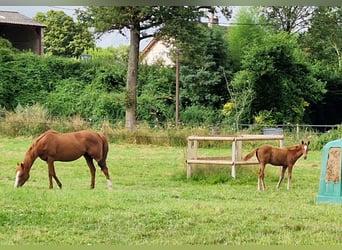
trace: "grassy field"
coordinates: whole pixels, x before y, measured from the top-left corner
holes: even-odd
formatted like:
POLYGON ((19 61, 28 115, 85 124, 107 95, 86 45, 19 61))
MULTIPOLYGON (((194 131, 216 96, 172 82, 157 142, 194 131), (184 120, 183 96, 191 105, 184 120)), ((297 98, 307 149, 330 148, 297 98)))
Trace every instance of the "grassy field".
MULTIPOLYGON (((118 144, 111 144, 108 159, 108 164, 114 187, 112 191, 107 190, 104 176, 98 169, 95 190, 90 190, 90 175, 84 159, 69 163, 56 162, 56 172, 63 184, 63 189, 59 190, 55 184, 53 190, 48 189, 47 167, 45 162, 37 160, 32 168, 30 180, 21 188, 13 188, 16 163, 22 161, 25 153, 32 142, 30 138, 18 138, 12 139, 0 137, 0 245, 42 244, 47 245, 96 245, 100 244, 125 245, 204 245, 208 244, 237 245, 328 245, 342 244, 341 205, 316 204, 319 181, 321 151, 311 151, 307 160, 299 159, 293 173, 292 190, 286 191, 286 180, 279 191, 275 189, 279 171, 277 167, 267 167, 265 180, 268 188, 265 192, 257 192, 257 167, 238 167, 236 180, 230 179, 230 167, 222 168, 198 169, 191 181, 186 179, 185 160, 186 148, 149 146, 118 144)), ((213 155, 228 149, 205 149, 202 153, 213 155)))

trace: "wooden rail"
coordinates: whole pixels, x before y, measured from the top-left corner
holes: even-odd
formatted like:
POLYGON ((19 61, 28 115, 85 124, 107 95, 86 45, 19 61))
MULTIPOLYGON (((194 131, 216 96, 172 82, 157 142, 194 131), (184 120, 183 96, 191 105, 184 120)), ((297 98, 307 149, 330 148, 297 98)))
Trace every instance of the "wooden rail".
POLYGON ((277 140, 279 141, 279 146, 282 147, 284 146, 284 135, 240 135, 238 136, 221 136, 189 136, 187 139, 188 143, 187 150, 187 162, 186 160, 187 168, 187 179, 191 178, 191 164, 201 164, 224 165, 232 165, 231 176, 236 179, 236 165, 254 165, 259 163, 255 160, 243 161, 242 158, 242 141, 277 140), (200 141, 232 141, 232 153, 231 160, 223 159, 214 159, 202 158, 198 157, 198 149, 200 141))

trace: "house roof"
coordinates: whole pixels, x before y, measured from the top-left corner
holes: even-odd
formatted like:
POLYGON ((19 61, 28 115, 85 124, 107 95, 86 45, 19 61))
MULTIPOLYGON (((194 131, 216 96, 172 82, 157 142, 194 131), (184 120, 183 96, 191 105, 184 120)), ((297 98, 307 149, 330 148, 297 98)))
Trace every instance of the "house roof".
POLYGON ((1 11, 0 9, 0 24, 4 24, 21 25, 31 26, 40 27, 45 27, 47 26, 36 21, 17 12, 13 11, 1 11))
POLYGON ((146 46, 142 51, 141 54, 142 59, 151 49, 158 41, 156 38, 153 38, 146 46))

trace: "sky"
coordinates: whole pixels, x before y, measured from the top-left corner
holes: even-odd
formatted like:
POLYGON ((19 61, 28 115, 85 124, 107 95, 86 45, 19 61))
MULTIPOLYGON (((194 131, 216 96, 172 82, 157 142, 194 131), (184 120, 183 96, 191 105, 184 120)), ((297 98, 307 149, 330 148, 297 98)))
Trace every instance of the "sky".
MULTIPOLYGON (((41 12, 45 13, 50 10, 61 11, 62 11, 71 16, 75 15, 74 14, 75 9, 82 7, 80 6, 0 6, 0 10, 5 11, 16 11, 25 16, 32 18, 39 12, 41 12)), ((113 33, 106 34, 98 40, 96 42, 96 46, 99 47, 106 48, 110 46, 114 47, 118 47, 121 45, 129 45, 129 38, 124 36, 117 32, 111 32, 113 33)), ((146 45, 142 43, 141 45, 142 47, 146 46, 146 45)))

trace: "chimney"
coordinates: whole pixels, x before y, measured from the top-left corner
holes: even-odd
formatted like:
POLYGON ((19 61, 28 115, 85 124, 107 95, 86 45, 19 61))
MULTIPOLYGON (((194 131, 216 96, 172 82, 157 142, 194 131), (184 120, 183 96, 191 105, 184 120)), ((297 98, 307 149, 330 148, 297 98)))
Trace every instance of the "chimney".
POLYGON ((218 24, 219 22, 218 18, 215 16, 214 12, 215 11, 211 12, 209 19, 208 27, 211 28, 213 28, 211 27, 215 24, 218 24))

